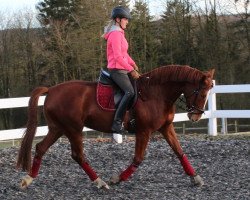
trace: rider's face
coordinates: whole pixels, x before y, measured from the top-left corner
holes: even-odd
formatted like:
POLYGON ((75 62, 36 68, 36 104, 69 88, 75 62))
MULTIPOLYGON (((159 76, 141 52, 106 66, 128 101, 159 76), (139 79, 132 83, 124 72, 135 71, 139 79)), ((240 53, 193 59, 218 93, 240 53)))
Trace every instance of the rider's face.
POLYGON ((126 29, 126 27, 129 21, 127 18, 123 18, 121 19, 117 18, 117 21, 120 25, 122 29, 126 29))

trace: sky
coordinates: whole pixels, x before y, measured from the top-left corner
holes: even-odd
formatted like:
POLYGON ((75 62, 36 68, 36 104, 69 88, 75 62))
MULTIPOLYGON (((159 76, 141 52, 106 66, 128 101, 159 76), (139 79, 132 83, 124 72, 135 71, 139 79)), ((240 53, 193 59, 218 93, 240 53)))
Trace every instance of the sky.
POLYGON ((38 0, 0 0, 0 12, 5 12, 3 13, 7 12, 10 13, 8 12, 13 12, 24 9, 28 8, 29 9, 35 10, 35 4, 40 1, 38 0))
MULTIPOLYGON (((20 10, 24 10, 26 9, 35 11, 35 5, 41 0, 0 0, 0 13, 12 13, 20 10)), ((151 14, 153 15, 157 15, 161 14, 164 9, 166 4, 165 5, 166 0, 146 0, 149 4, 149 9, 151 14)), ((224 9, 230 10, 231 12, 235 12, 235 8, 233 5, 234 0, 216 0, 222 7, 224 9)), ((238 4, 237 9, 242 12, 243 10, 243 4, 244 0, 240 0, 238 4)), ((197 0, 197 5, 202 8, 205 4, 205 0, 197 0)), ((134 2, 133 0, 131 1, 134 2)))

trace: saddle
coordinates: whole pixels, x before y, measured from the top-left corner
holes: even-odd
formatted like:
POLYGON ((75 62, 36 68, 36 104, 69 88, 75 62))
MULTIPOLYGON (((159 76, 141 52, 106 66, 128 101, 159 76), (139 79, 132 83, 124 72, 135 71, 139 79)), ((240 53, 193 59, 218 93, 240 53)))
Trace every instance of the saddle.
MULTIPOLYGON (((123 96, 123 92, 119 87, 112 79, 109 72, 103 69, 101 69, 100 74, 98 81, 97 88, 97 102, 100 107, 105 110, 112 111, 114 111, 118 106, 123 96)), ((133 99, 131 101, 129 107, 128 105, 128 110, 132 108, 135 104, 137 100, 138 95, 137 94, 137 90, 136 83, 132 78, 131 81, 135 91, 135 95, 133 99)))
MULTIPOLYGON (((119 104, 123 96, 123 92, 119 87, 112 79, 109 72, 103 69, 101 69, 100 74, 97 85, 97 102, 99 106, 103 109, 107 111, 115 111, 119 104)), ((135 91, 135 95, 133 99, 131 101, 128 107, 129 113, 129 121, 128 119, 127 129, 129 133, 135 133, 136 130, 135 113, 133 108, 137 101, 138 93, 137 88, 136 81, 131 78, 133 77, 130 77, 130 79, 135 91)))

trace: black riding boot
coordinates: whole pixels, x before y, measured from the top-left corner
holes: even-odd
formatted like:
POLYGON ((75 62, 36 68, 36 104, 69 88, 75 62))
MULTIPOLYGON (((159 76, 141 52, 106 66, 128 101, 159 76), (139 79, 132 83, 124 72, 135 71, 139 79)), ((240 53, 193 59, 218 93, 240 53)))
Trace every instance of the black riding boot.
POLYGON ((128 133, 126 129, 125 131, 123 124, 123 121, 126 111, 131 99, 132 98, 134 94, 132 94, 129 92, 127 92, 123 97, 117 109, 115 114, 113 123, 111 128, 113 132, 121 134, 126 134, 128 133))

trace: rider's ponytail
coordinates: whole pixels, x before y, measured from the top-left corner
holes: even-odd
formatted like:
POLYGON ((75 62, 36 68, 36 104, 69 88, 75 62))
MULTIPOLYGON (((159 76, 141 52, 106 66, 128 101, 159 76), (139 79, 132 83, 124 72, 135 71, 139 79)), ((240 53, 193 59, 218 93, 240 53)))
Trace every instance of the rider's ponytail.
POLYGON ((104 38, 104 35, 109 32, 112 26, 115 25, 115 21, 114 20, 110 20, 106 26, 104 28, 104 32, 102 36, 100 36, 104 38))

